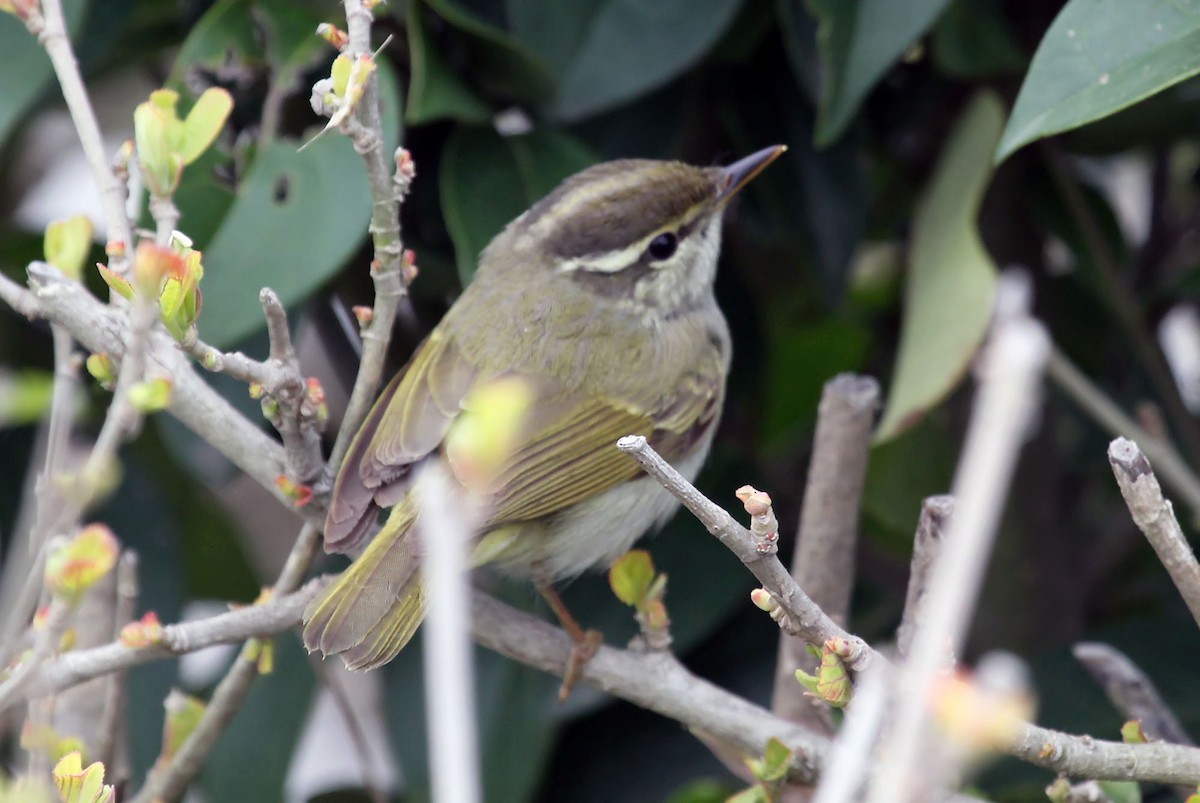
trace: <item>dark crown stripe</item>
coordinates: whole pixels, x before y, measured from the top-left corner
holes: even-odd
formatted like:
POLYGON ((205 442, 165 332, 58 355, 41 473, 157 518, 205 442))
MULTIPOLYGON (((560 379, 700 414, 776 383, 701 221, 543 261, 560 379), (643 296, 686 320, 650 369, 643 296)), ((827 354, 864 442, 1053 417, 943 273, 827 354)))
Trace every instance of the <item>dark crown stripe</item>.
POLYGON ((622 160, 597 165, 570 178, 531 209, 524 225, 544 229, 549 248, 560 257, 569 258, 600 254, 622 249, 668 225, 694 218, 696 208, 714 201, 718 190, 716 179, 708 171, 681 163, 637 160, 622 160))

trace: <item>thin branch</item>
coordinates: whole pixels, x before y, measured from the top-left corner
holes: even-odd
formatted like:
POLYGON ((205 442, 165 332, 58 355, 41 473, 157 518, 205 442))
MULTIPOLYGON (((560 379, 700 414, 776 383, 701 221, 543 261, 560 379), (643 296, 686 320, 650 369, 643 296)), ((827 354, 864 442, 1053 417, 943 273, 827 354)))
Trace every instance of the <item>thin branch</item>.
POLYGON ((1095 642, 1082 642, 1075 645, 1072 650, 1075 657, 1104 690, 1109 699, 1121 714, 1128 719, 1140 721, 1149 739, 1184 745, 1194 744, 1174 713, 1161 697, 1150 678, 1125 654, 1111 645, 1095 642))
POLYGON ((954 496, 939 495, 926 498, 923 502, 915 535, 905 604, 900 625, 897 630, 897 648, 901 656, 908 656, 917 627, 921 619, 933 570, 945 541, 944 534, 948 528, 955 504, 954 496))
POLYGON ((1110 250, 1090 205, 1073 179, 1063 153, 1052 143, 1044 142, 1042 146, 1051 177, 1063 197, 1068 211, 1081 231, 1087 248, 1097 266, 1104 290, 1105 299, 1129 341, 1139 364, 1146 373, 1162 401, 1169 419, 1192 461, 1200 461, 1200 426, 1187 408, 1164 356, 1147 329, 1142 311, 1119 275, 1121 269, 1116 257, 1110 250))
MULTIPOLYGON (((373 203, 369 227, 374 249, 371 273, 375 286, 375 300, 370 326, 363 334, 363 350, 359 370, 344 417, 327 465, 325 481, 331 482, 378 391, 387 350, 400 299, 405 296, 405 278, 401 270, 403 252, 399 216, 400 204, 412 177, 394 173, 395 166, 383 152, 384 139, 379 102, 377 75, 372 75, 351 119, 360 128, 370 133, 367 138, 355 137, 355 147, 364 160, 373 203)), ((351 59, 371 53, 371 31, 372 15, 361 0, 344 0, 347 23, 348 44, 344 51, 351 59)))
POLYGON ((1018 454, 1037 411, 1042 370, 1050 347, 1045 330, 1027 314, 1027 287, 1019 276, 1006 273, 997 289, 996 318, 991 339, 981 356, 979 389, 954 483, 956 508, 941 556, 934 569, 922 620, 914 636, 911 653, 902 671, 902 684, 892 728, 886 737, 892 746, 871 785, 871 803, 908 801, 919 786, 920 765, 927 741, 930 711, 927 703, 949 656, 956 655, 962 647, 1018 454))
MULTIPOLYGON (((197 375, 189 361, 178 349, 174 340, 162 332, 151 332, 148 360, 158 372, 171 377, 173 385, 169 408, 172 414, 288 506, 292 504, 276 486, 275 480, 284 471, 285 459, 282 447, 243 416, 197 375)), ((61 324, 88 350, 120 360, 125 352, 128 323, 126 316, 93 297, 79 283, 70 281, 55 269, 40 262, 33 262, 28 269, 31 287, 41 315, 61 324)), ((323 521, 324 511, 315 499, 313 504, 297 510, 298 514, 313 522, 323 521)))
POLYGON ((474 694, 475 677, 470 630, 469 554, 471 535, 477 524, 470 505, 442 465, 436 463, 423 471, 415 486, 423 578, 428 588, 436 590, 436 604, 429 606, 421 629, 426 689, 426 717, 432 797, 436 801, 471 803, 482 800, 482 787, 479 772, 480 763, 474 694))
MULTIPOLYGON (((794 777, 797 782, 813 782, 829 748, 828 741, 692 674, 669 652, 634 652, 602 645, 595 656, 581 667, 580 681, 680 722, 749 756, 761 756, 768 740, 774 736, 796 751, 794 777)), ((474 595, 473 612, 475 638, 484 646, 523 663, 557 675, 563 673, 571 647, 570 639, 563 631, 478 592, 474 595)))
POLYGON ((0 684, 0 710, 26 698, 29 689, 38 684, 34 682, 43 676, 47 664, 58 647, 65 632, 74 608, 66 599, 57 596, 52 599, 45 622, 37 633, 31 653, 16 666, 6 680, 0 684))
POLYGON ((267 361, 258 361, 240 352, 222 352, 199 339, 193 327, 179 345, 207 370, 224 374, 241 381, 259 386, 264 394, 278 403, 278 413, 270 418, 280 434, 284 447, 288 478, 296 482, 308 484, 316 481, 324 465, 320 440, 323 423, 314 404, 309 400, 306 381, 293 345, 286 311, 276 293, 269 288, 263 288, 258 295, 266 319, 270 351, 267 361))
POLYGON ((1087 414, 1111 435, 1129 438, 1139 443, 1149 459, 1153 461, 1164 482, 1190 509, 1194 517, 1200 518, 1200 479, 1170 444, 1148 433, 1140 426, 1084 375, 1062 352, 1054 348, 1047 363, 1047 376, 1053 382, 1087 414))
MULTIPOLYGON (((871 377, 841 374, 825 384, 818 413, 814 444, 791 571, 798 585, 835 621, 846 623, 853 584, 860 500, 865 479, 873 423, 880 399, 879 383, 871 377)), ((815 664, 801 641, 781 632, 771 710, 789 719, 815 724, 814 717, 824 726, 825 705, 815 708, 814 701, 795 680, 795 670, 800 666, 810 671, 815 664)))
MULTIPOLYGON (((117 766, 127 763, 127 746, 124 742, 127 721, 124 715, 125 695, 125 672, 113 672, 106 679, 102 717, 97 727, 98 741, 94 757, 109 767, 110 778, 127 779, 128 767, 117 766), (126 759, 118 762, 118 757, 126 759)), ((113 621, 113 640, 118 640, 125 625, 134 619, 139 594, 138 563, 137 553, 125 549, 116 568, 116 596, 113 621)))
MULTIPOLYGON (((729 735, 729 743, 750 754, 759 754, 769 736, 777 736, 811 759, 811 766, 799 774, 811 780, 829 743, 799 726, 777 718, 757 706, 690 675, 668 653, 627 651, 606 646, 583 668, 582 681, 711 734, 729 735)), ((274 597, 268 602, 197 621, 165 626, 163 644, 140 649, 118 643, 67 653, 48 662, 24 696, 43 696, 108 673, 215 645, 274 636, 299 625, 306 605, 333 577, 317 577, 297 592, 274 597)), ((1200 783, 1200 749, 1164 744, 1124 744, 1057 732, 1027 724, 1018 738, 1005 752, 1032 764, 1060 772, 1102 779, 1200 783)), ((564 632, 476 591, 473 598, 473 629, 478 643, 530 666, 561 675, 571 643, 564 632)))
MULTIPOLYGON (((161 800, 173 801, 181 798, 226 729, 243 705, 259 673, 259 655, 263 647, 254 637, 244 644, 238 656, 215 690, 199 722, 165 767, 155 767, 132 803, 156 803, 161 800)), ((306 524, 301 530, 276 583, 275 594, 292 594, 311 561, 320 537, 319 528, 306 524)))
POLYGON ((842 638, 861 645, 864 657, 870 655, 870 650, 863 642, 840 627, 817 606, 798 585, 773 552, 760 552, 758 540, 727 512, 702 494, 654 450, 642 436, 626 436, 617 441, 617 447, 636 459, 643 469, 675 497, 723 544, 732 551, 772 595, 784 610, 797 634, 809 643, 820 644, 831 638, 842 638))
POLYGON ((28 319, 33 320, 43 317, 43 312, 34 295, 28 290, 2 273, 0 273, 0 299, 18 313, 28 319))
POLYGON ((149 662, 195 651, 215 645, 244 641, 250 638, 276 635, 299 624, 305 607, 333 577, 320 577, 309 582, 298 591, 274 596, 267 602, 196 621, 164 626, 162 642, 146 647, 131 647, 118 641, 96 648, 65 653, 45 664, 37 679, 25 692, 26 697, 45 696, 105 674, 129 669, 149 662))
POLYGON ((77 132, 99 194, 107 230, 109 266, 116 273, 124 275, 129 273, 130 259, 134 242, 132 228, 125 211, 124 190, 112 171, 109 157, 105 151, 100 129, 80 72, 67 31, 60 0, 42 0, 41 5, 44 24, 40 39, 51 61, 65 101, 77 132))
POLYGON ((1181 529, 1170 502, 1163 497, 1161 489, 1149 462, 1135 442, 1124 438, 1117 438, 1109 444, 1108 457, 1123 497, 1135 523, 1148 540, 1184 599, 1195 620, 1200 624, 1200 567, 1181 529))
POLYGON ((155 803, 180 800, 192 780, 199 772, 218 739, 241 708, 258 674, 257 645, 250 641, 243 646, 230 669, 216 687, 199 723, 173 756, 166 768, 155 767, 138 793, 132 798, 131 803, 155 803))
MULTIPOLYGON (((16 598, 6 609, 7 615, 0 644, 0 662, 7 664, 14 653, 21 632, 31 619, 41 593, 44 550, 52 519, 61 495, 55 485, 55 477, 65 469, 77 399, 78 385, 78 367, 74 358, 74 342, 69 333, 58 324, 51 324, 54 349, 55 379, 45 441, 45 452, 42 469, 36 481, 36 511, 33 524, 24 543, 12 542, 7 558, 15 563, 14 568, 24 576, 16 598)), ((6 573, 6 578, 15 581, 21 574, 6 573)))

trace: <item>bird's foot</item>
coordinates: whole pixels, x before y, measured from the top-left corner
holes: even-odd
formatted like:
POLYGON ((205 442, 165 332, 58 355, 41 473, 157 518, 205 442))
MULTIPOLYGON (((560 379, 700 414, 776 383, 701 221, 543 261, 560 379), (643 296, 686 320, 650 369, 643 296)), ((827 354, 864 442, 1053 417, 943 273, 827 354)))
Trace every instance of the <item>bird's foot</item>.
POLYGON ((574 686, 581 676, 583 668, 597 653, 603 642, 603 637, 600 631, 593 629, 580 631, 578 639, 573 638, 573 645, 569 654, 558 696, 560 704, 567 701, 574 686))

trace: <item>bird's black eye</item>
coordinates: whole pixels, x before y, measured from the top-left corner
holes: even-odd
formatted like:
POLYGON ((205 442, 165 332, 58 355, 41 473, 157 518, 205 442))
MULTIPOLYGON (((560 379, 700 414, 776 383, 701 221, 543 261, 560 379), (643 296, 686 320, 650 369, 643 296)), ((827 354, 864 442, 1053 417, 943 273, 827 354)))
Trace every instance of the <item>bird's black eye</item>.
POLYGON ((649 244, 647 248, 647 253, 652 260, 657 261, 667 260, 675 253, 678 243, 676 235, 670 232, 665 232, 655 237, 649 244))

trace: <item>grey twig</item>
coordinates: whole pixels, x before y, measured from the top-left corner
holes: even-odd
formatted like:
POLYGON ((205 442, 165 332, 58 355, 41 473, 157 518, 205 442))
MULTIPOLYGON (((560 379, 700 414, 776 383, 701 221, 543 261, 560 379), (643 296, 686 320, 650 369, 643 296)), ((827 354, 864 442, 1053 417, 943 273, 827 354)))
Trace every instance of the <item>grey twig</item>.
MULTIPOLYGON (((95 755, 108 769, 110 779, 127 779, 129 769, 126 739, 127 720, 124 714, 125 696, 125 672, 113 672, 106 679, 102 717, 97 727, 98 741, 95 755)), ((125 550, 116 568, 116 592, 113 621, 113 639, 118 641, 123 627, 134 619, 139 595, 138 560, 137 554, 131 550, 125 550)))
MULTIPOLYGON (((375 254, 371 272, 375 285, 375 301, 370 325, 363 335, 363 350, 358 373, 345 414, 326 468, 326 480, 331 482, 354 436, 374 401, 380 383, 387 349, 400 300, 405 294, 405 279, 401 270, 403 251, 398 210, 408 185, 394 180, 389 158, 383 152, 384 140, 378 94, 378 77, 372 75, 351 119, 370 134, 367 138, 354 137, 356 149, 363 157, 373 202, 373 210, 369 227, 375 254)), ((344 52, 353 59, 371 52, 371 13, 360 0, 344 0, 347 23, 348 44, 344 52)))
POLYGON ((260 386, 264 394, 278 403, 278 414, 272 417, 272 422, 280 433, 284 448, 288 477, 294 481, 307 484, 316 481, 324 464, 321 449, 320 436, 323 426, 314 404, 309 400, 306 381, 292 343, 286 311, 275 292, 269 288, 263 288, 258 295, 267 324, 270 352, 267 361, 258 361, 240 352, 225 353, 200 340, 193 329, 179 346, 208 370, 225 374, 241 381, 260 386))
POLYGON ((1096 386, 1058 350, 1053 349, 1046 366, 1047 377, 1053 382, 1088 415, 1113 436, 1126 437, 1138 442, 1149 459, 1153 462, 1166 485, 1181 498, 1194 517, 1200 518, 1200 479, 1169 443, 1148 433, 1096 386))
POLYGON ((26 697, 45 696, 94 678, 172 656, 188 653, 214 645, 238 642, 255 637, 270 637, 297 625, 307 604, 332 578, 322 577, 315 579, 293 593, 277 595, 267 602, 192 622, 164 626, 162 643, 144 647, 132 647, 117 641, 97 648, 67 652, 46 663, 36 679, 25 692, 26 697))
POLYGON ((1150 678, 1125 654, 1113 646, 1097 642, 1080 642, 1073 647, 1073 654, 1103 689, 1111 702, 1124 717, 1141 722, 1144 731, 1150 739, 1191 746, 1192 741, 1172 711, 1162 699, 1150 678))
POLYGON ((939 495, 926 498, 923 502, 915 535, 905 604, 897 634, 897 648, 901 656, 907 656, 925 605, 925 600, 933 570, 944 543, 944 534, 948 528, 955 504, 954 496, 939 495))
MULTIPOLYGON (((865 478, 872 428, 880 400, 879 382, 870 377, 842 373, 825 384, 820 404, 812 454, 791 572, 797 583, 821 609, 835 621, 846 622, 853 583, 860 501, 865 478)), ((791 720, 813 722, 814 701, 795 680, 795 670, 802 667, 810 671, 816 665, 801 641, 781 632, 771 710, 791 720)), ((819 710, 823 725, 824 705, 819 710)))
POLYGON ((1161 489, 1149 462, 1134 442, 1124 438, 1118 438, 1111 442, 1108 451, 1109 460, 1123 497, 1135 523, 1149 541, 1183 598, 1196 621, 1200 625, 1200 567, 1181 529, 1170 502, 1163 497, 1161 489))
MULTIPOLYGON (((258 655, 262 645, 251 639, 243 647, 235 661, 214 691, 198 724, 165 767, 155 767, 142 788, 133 799, 132 803, 156 803, 161 800, 172 801, 181 799, 188 786, 198 773, 220 737, 244 703, 259 672, 258 655)), ((274 588, 276 594, 294 594, 320 539, 320 531, 312 525, 305 525, 301 530, 274 588)))
MULTIPOLYGON (((150 332, 147 359, 157 372, 171 377, 173 385, 169 409, 172 414, 259 483, 271 490, 284 504, 291 504, 274 483, 283 471, 286 459, 282 447, 245 418, 196 374, 187 358, 179 351, 174 340, 162 332, 150 332)), ((99 301, 77 282, 72 282, 46 263, 34 262, 28 268, 31 289, 40 315, 59 323, 90 351, 107 354, 115 360, 123 359, 129 329, 127 316, 99 301)), ((316 500, 312 504, 298 510, 299 514, 314 522, 323 521, 323 510, 316 500)))
POLYGON ((617 447, 637 460, 644 470, 674 496, 723 544, 732 551, 771 594, 785 611, 797 634, 810 643, 823 644, 828 638, 839 637, 861 645, 864 659, 871 654, 865 644, 832 621, 805 593, 773 552, 765 553, 759 550, 756 538, 727 512, 702 494, 651 447, 643 436, 625 436, 618 441, 617 447))
POLYGON ((933 572, 923 617, 914 634, 911 652, 902 671, 903 690, 887 737, 892 747, 871 785, 870 803, 910 801, 919 784, 922 756, 926 755, 930 708, 927 703, 947 660, 960 650, 972 614, 1016 459, 1038 408, 1041 374, 1050 344, 1043 327, 1028 316, 1025 283, 1012 274, 1005 274, 997 290, 996 317, 992 335, 981 356, 979 389, 954 483, 956 510, 939 560, 933 572))
MULTIPOLYGON (((825 759, 828 741, 795 724, 773 716, 769 712, 691 674, 670 652, 636 652, 602 646, 594 657, 582 666, 581 681, 685 724, 689 728, 739 750, 743 755, 761 755, 770 737, 778 738, 796 751, 794 774, 797 781, 812 782, 825 759)), ((562 675, 571 646, 569 637, 560 630, 477 591, 473 605, 473 625, 477 641, 488 648, 546 672, 562 675)))
POLYGON ((70 42, 60 0, 42 0, 41 7, 44 18, 44 27, 40 34, 41 41, 52 63, 56 77, 80 140, 85 156, 92 171, 94 182, 99 194, 107 229, 109 268, 123 276, 129 272, 130 258, 134 243, 132 227, 126 214, 124 190, 114 174, 108 157, 105 152, 101 133, 70 42))

